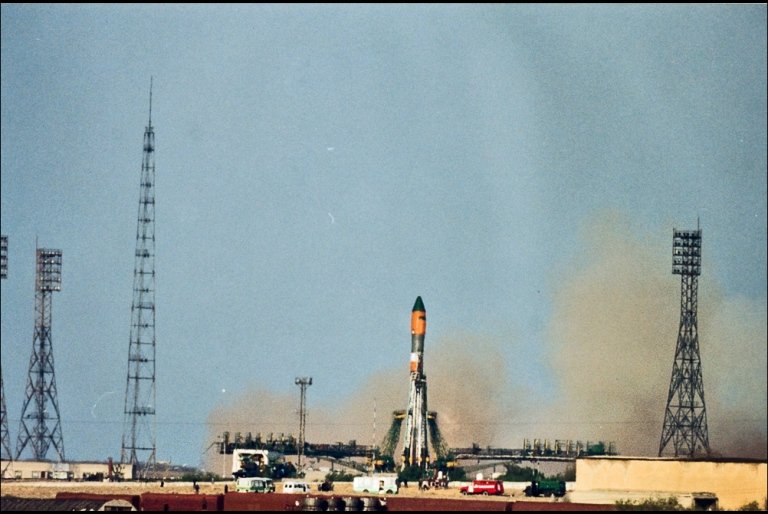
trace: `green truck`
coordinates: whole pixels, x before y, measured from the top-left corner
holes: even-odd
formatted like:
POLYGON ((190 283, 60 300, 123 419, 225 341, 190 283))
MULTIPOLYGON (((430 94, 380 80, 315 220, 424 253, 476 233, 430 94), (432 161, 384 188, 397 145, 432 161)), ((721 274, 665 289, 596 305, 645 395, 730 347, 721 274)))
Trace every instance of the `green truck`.
POLYGON ((530 483, 532 484, 525 488, 524 493, 527 497, 550 496, 561 497, 565 495, 566 491, 566 485, 564 481, 558 480, 535 480, 530 483))

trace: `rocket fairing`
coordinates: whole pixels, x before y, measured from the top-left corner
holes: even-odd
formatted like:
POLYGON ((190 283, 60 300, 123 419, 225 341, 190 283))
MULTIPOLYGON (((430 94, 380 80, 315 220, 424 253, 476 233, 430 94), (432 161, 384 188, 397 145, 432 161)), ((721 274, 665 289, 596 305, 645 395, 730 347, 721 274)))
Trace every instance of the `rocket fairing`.
POLYGON ((411 332, 412 336, 410 366, 410 372, 423 373, 423 362, 424 340, 426 329, 426 312, 421 297, 418 296, 412 310, 411 323, 411 332))

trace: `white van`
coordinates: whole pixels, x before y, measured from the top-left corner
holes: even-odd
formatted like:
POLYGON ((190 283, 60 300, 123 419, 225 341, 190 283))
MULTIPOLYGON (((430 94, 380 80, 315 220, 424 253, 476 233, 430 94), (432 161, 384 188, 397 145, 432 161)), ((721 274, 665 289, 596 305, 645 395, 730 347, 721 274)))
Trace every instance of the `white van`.
POLYGON ((307 482, 291 481, 283 481, 283 493, 292 494, 304 494, 310 492, 310 486, 307 482))
POLYGON ((236 492, 242 492, 267 493, 275 492, 274 482, 270 478, 256 477, 247 477, 243 478, 238 478, 236 485, 236 492))
POLYGON ((375 474, 371 476, 361 476, 353 478, 353 492, 389 494, 398 494, 398 483, 396 474, 387 475, 381 474, 375 474))

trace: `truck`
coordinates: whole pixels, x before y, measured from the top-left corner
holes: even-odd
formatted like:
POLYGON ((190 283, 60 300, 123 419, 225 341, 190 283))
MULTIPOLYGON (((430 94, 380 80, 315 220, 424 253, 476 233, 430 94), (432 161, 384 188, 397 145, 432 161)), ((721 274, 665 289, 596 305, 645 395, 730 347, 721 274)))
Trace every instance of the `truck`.
POLYGON ((236 492, 243 492, 266 493, 271 493, 275 492, 275 486, 272 479, 263 477, 243 477, 237 479, 236 486, 236 492))
POLYGON ((531 484, 524 489, 524 494, 529 497, 548 496, 563 497, 566 492, 566 485, 564 481, 560 480, 533 480, 531 484))
POLYGON ((232 475, 234 479, 253 477, 266 477, 274 479, 292 478, 297 475, 297 471, 294 465, 290 462, 286 462, 280 454, 263 449, 236 449, 233 451, 232 468, 232 475))
POLYGON ((268 450, 250 449, 237 449, 233 451, 232 466, 232 474, 235 479, 243 477, 256 476, 260 475, 259 471, 262 471, 269 466, 270 460, 268 450))
POLYGON ((367 476, 359 476, 353 478, 353 492, 389 494, 398 494, 398 477, 394 474, 374 474, 367 476))
POLYGON ((486 480, 478 479, 467 485, 461 486, 460 491, 462 495, 472 494, 493 495, 504 495, 504 486, 502 481, 498 480, 486 480))

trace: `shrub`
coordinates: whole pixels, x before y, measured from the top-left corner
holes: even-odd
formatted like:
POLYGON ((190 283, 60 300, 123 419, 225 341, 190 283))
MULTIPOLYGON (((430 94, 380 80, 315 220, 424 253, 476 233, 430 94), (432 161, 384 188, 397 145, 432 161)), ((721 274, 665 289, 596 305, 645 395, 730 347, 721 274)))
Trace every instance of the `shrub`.
POLYGON ((360 475, 354 475, 346 473, 342 471, 332 471, 325 475, 325 481, 330 482, 352 482, 354 477, 360 475))
POLYGON ((659 499, 651 498, 635 502, 630 500, 620 500, 615 503, 617 510, 628 511, 673 511, 686 510, 679 503, 676 497, 668 497, 670 498, 659 499))
POLYGON ((208 482, 221 479, 216 473, 208 472, 195 471, 193 472, 187 472, 181 475, 181 481, 190 482, 208 482))

